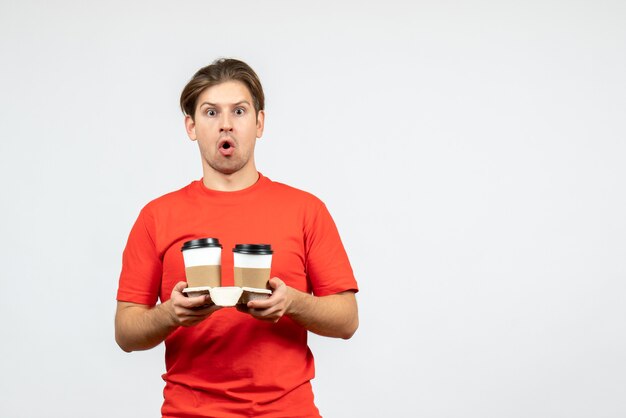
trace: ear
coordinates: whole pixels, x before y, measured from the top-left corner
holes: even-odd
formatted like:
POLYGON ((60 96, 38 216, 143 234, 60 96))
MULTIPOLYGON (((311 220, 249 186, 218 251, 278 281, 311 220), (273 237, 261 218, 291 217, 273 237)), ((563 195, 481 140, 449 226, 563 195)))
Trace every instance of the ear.
POLYGON ((191 116, 187 115, 186 114, 184 121, 187 134, 189 138, 193 141, 197 139, 195 131, 195 123, 191 116))
POLYGON ((265 115, 264 110, 260 110, 257 115, 257 119, 256 136, 257 138, 261 138, 263 133, 264 127, 264 117, 265 115))

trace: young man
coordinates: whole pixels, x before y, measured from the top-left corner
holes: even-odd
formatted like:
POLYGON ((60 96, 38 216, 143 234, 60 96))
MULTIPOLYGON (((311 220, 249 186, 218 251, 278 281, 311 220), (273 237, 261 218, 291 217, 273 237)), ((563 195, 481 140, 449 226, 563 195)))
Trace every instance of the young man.
POLYGON ((146 350, 166 341, 166 365, 163 416, 208 417, 320 417, 314 403, 310 381, 314 376, 313 357, 307 345, 307 330, 328 337, 350 338, 359 326, 355 294, 358 288, 336 228, 324 204, 313 195, 270 180, 257 171, 254 158, 256 140, 262 136, 265 116, 263 91, 258 77, 246 63, 231 59, 221 59, 198 71, 183 90, 181 100, 188 137, 199 144, 204 178, 146 204, 131 231, 124 253, 117 297, 118 303, 115 323, 116 341, 124 351, 146 350), (269 299, 250 301, 246 312, 209 305, 209 296, 188 297, 182 293, 187 285, 181 249, 183 242, 201 237, 216 237, 222 244, 222 286, 233 285, 233 248, 236 243, 270 243, 274 251, 270 283, 273 292, 269 299))

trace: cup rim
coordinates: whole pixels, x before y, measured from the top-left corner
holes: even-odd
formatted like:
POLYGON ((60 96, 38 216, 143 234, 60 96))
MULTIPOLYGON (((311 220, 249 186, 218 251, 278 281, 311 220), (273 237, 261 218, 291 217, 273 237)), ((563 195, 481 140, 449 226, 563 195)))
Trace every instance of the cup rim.
POLYGON ((203 248, 222 248, 218 238, 199 238, 184 242, 181 248, 181 251, 184 251, 192 249, 203 248))
POLYGON ((243 254, 258 255, 269 255, 273 254, 273 250, 271 248, 271 244, 236 244, 232 251, 235 253, 243 254))

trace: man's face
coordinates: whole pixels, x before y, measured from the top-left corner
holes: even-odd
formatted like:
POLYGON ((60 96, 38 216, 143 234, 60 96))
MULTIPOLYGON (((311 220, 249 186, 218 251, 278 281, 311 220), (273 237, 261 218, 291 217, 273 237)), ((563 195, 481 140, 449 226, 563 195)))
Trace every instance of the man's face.
POLYGON ((197 140, 200 150, 205 170, 209 169, 224 174, 232 174, 246 167, 254 167, 254 150, 256 139, 262 137, 264 122, 264 112, 260 111, 256 116, 251 94, 245 85, 238 81, 227 81, 204 90, 200 95, 197 102, 194 119, 186 115, 185 123, 188 136, 193 140, 197 140))

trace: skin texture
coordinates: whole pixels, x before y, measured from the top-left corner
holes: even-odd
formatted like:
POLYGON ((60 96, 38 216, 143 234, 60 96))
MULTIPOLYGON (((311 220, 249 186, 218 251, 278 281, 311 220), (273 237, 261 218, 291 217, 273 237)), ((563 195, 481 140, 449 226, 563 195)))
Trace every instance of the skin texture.
MULTIPOLYGON (((251 186, 259 179, 254 160, 255 141, 262 136, 265 116, 263 111, 255 112, 251 95, 245 85, 237 81, 228 81, 206 89, 199 97, 194 117, 185 116, 185 127, 190 140, 198 142, 203 168, 203 183, 210 189, 224 191, 237 191, 251 186), (225 141, 229 143, 228 151, 220 150, 225 141)), ((347 339, 351 337, 358 327, 358 310, 354 293, 350 291, 328 296, 318 297, 301 292, 288 286, 279 278, 272 278, 269 283, 274 292, 269 299, 248 302, 248 313, 258 320, 276 322, 285 314, 308 330, 320 335, 347 339)), ((187 327, 197 325, 220 308, 214 305, 209 307, 205 306, 209 300, 208 296, 187 297, 181 292, 188 284, 180 281, 173 289, 170 299, 154 307, 128 302, 118 302, 115 321, 115 335, 117 344, 125 351, 145 350, 155 347, 180 326, 187 327)))
POLYGON ((350 291, 322 297, 317 297, 286 286, 283 281, 278 278, 272 278, 269 283, 273 291, 271 297, 265 300, 250 301, 247 305, 252 316, 261 320, 276 322, 285 314, 308 330, 319 335, 349 339, 354 333, 358 327, 358 316, 356 300, 354 293, 350 291))

